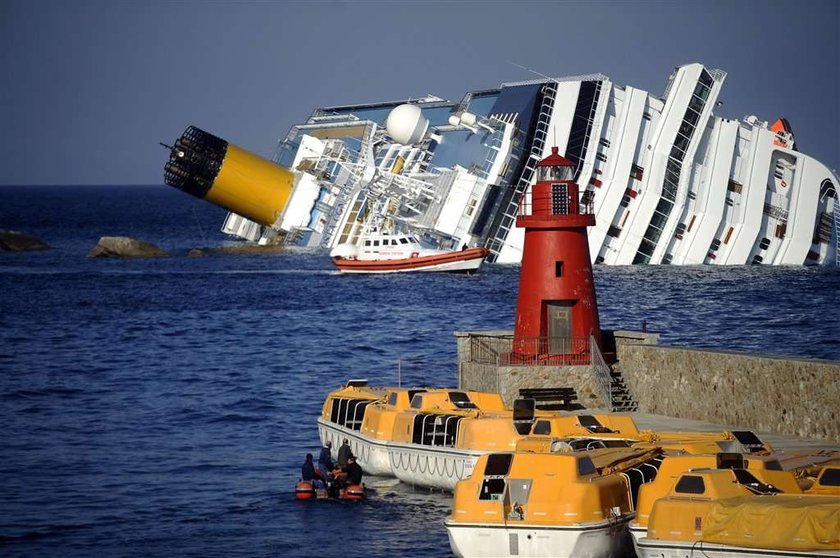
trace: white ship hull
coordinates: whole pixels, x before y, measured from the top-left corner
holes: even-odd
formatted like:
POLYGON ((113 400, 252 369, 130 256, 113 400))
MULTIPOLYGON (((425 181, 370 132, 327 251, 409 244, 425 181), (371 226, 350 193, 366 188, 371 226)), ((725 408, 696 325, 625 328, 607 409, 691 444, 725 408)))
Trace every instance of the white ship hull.
POLYGON ((416 486, 453 491, 456 483, 470 475, 478 458, 483 453, 449 448, 429 447, 412 444, 403 444, 372 439, 356 431, 323 420, 318 418, 319 433, 322 443, 331 442, 335 456, 344 438, 348 440, 353 454, 364 471, 369 475, 395 477, 401 481, 416 486))
POLYGON ((449 491, 453 491, 457 482, 468 477, 472 472, 480 453, 454 449, 442 448, 428 448, 412 444, 397 444, 393 443, 388 446, 391 468, 395 476, 401 481, 412 485, 449 491))
POLYGON ((337 457, 337 451, 345 438, 350 444, 352 454, 356 457, 358 463, 366 474, 377 476, 395 476, 391 466, 387 442, 374 440, 362 435, 358 432, 332 423, 326 422, 319 418, 318 423, 319 434, 323 445, 330 440, 334 453, 333 458, 337 457))
POLYGON ((601 523, 567 527, 519 526, 513 527, 509 525, 489 526, 485 524, 465 524, 446 520, 445 525, 449 535, 451 549, 456 556, 467 558, 497 558, 514 556, 534 558, 541 557, 614 558, 626 555, 627 534, 625 529, 626 521, 613 522, 605 521, 601 523))
MULTIPOLYGON (((608 265, 648 264, 779 265, 832 264, 838 259, 837 230, 840 226, 840 180, 829 167, 798 150, 789 124, 782 118, 772 125, 751 115, 740 120, 715 115, 727 73, 695 63, 675 68, 662 95, 616 84, 603 74, 504 83, 497 89, 468 92, 460 102, 431 97, 388 103, 320 108, 304 123, 293 127, 273 158, 299 175, 281 226, 287 243, 327 249, 345 243, 355 244, 371 231, 413 232, 440 249, 453 250, 464 245, 489 247, 488 263, 519 263, 524 233, 514 226, 519 202, 534 182, 534 163, 548 155, 553 144, 576 165, 575 178, 581 189, 581 200, 592 206, 597 224, 588 232, 592 261, 608 265), (417 128, 426 135, 410 144, 399 143, 385 122, 390 111, 409 103, 429 120, 417 128), (345 143, 342 135, 356 139, 345 143)), ((243 222, 228 230, 246 238, 256 234, 243 222)))

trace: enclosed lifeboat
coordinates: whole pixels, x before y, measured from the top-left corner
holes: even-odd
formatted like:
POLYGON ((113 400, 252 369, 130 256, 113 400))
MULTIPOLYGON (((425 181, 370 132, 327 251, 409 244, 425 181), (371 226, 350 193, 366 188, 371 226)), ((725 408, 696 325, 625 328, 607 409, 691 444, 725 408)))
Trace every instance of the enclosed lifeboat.
POLYGON ((816 484, 827 492, 784 492, 781 487, 760 480, 751 469, 728 468, 692 470, 681 474, 666 495, 655 502, 649 516, 647 535, 635 541, 639 558, 682 558, 693 555, 714 558, 792 558, 840 556, 840 469, 825 468, 816 484))
POLYGON ((769 447, 751 433, 713 432, 662 432, 640 431, 630 416, 610 413, 592 414, 536 410, 533 399, 519 399, 509 408, 498 393, 426 388, 372 388, 360 379, 328 394, 317 422, 322 442, 331 441, 336 449, 346 438, 358 462, 367 474, 397 477, 401 481, 414 485, 453 491, 457 481, 468 477, 480 456, 489 453, 511 451, 527 436, 541 436, 570 451, 604 448, 632 448, 649 449, 658 447, 691 453, 769 451, 769 447))
POLYGON ((445 521, 453 553, 463 557, 497 557, 516 556, 537 557, 560 556, 583 556, 595 558, 612 556, 631 546, 625 524, 633 517, 635 496, 638 486, 630 480, 635 472, 642 478, 654 478, 661 449, 602 449, 579 452, 555 452, 546 447, 527 450, 521 444, 515 453, 495 453, 480 457, 472 476, 458 483, 455 491, 451 513, 445 521))

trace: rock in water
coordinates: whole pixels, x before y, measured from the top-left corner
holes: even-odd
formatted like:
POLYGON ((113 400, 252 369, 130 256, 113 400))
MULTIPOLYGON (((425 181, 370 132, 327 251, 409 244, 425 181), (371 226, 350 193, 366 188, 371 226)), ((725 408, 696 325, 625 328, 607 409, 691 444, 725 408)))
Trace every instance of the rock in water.
POLYGON ((38 238, 15 231, 0 230, 0 252, 7 251, 26 251, 43 250, 50 248, 47 244, 38 238))
POLYGON ((88 253, 88 257, 157 257, 168 256, 167 253, 151 243, 140 240, 127 237, 118 237, 106 236, 101 238, 95 247, 88 253))

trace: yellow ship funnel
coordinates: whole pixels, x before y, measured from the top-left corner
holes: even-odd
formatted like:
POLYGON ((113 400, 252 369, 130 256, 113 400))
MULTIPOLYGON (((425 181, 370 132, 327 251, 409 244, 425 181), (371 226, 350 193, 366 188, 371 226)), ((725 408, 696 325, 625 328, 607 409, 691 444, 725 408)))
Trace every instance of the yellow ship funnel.
POLYGON ((263 226, 272 226, 277 223, 285 207, 293 187, 294 174, 287 169, 244 150, 194 126, 189 126, 173 147, 164 145, 171 150, 169 159, 165 166, 165 180, 166 184, 231 211, 263 226))

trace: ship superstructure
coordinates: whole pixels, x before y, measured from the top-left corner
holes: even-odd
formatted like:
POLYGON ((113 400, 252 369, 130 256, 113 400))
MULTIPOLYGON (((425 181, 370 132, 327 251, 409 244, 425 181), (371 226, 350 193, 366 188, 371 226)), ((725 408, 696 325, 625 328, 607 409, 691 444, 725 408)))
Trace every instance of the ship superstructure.
POLYGON ((714 115, 726 74, 694 62, 674 69, 662 96, 614 83, 603 74, 504 83, 498 88, 468 92, 459 102, 432 96, 391 102, 318 108, 305 123, 294 126, 279 144, 273 161, 296 172, 294 187, 282 217, 273 227, 264 227, 231 212, 222 230, 249 240, 269 239, 279 233, 289 245, 330 248, 343 243, 356 243, 372 231, 413 233, 444 250, 486 245, 491 263, 518 263, 522 257, 523 232, 514 226, 521 196, 534 184, 536 163, 548 155, 553 145, 574 164, 574 179, 580 186, 581 203, 591 207, 597 221, 589 234, 590 255, 596 264, 824 264, 837 262, 838 176, 827 166, 797 150, 790 124, 782 118, 771 125, 751 115, 739 121, 714 115))

